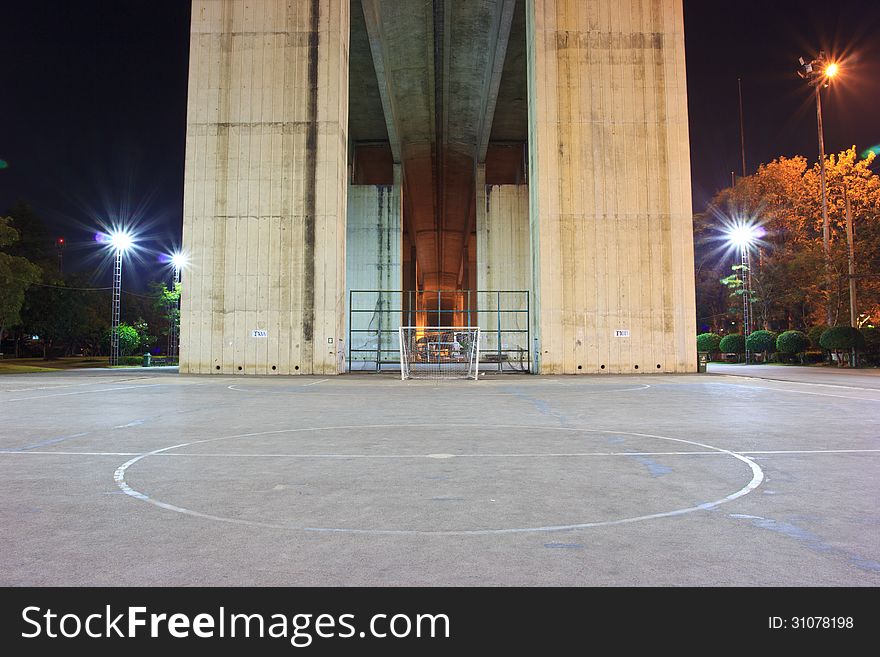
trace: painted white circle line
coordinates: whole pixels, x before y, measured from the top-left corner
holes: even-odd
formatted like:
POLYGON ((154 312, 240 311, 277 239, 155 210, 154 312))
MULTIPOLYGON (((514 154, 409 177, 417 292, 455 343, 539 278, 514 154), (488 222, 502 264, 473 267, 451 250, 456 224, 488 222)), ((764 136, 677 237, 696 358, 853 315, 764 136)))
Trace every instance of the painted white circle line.
POLYGON ((141 385, 124 386, 69 392, 48 394, 19 398, 7 399, 2 400, 4 403, 11 402, 15 402, 29 400, 40 400, 46 398, 62 396, 68 396, 99 393, 104 392, 112 392, 124 390, 139 389, 158 387, 165 384, 145 384, 141 385))
POLYGON ((492 425, 496 428, 566 431, 582 433, 604 433, 657 439, 692 445, 727 455, 744 463, 751 469, 752 477, 748 483, 737 491, 717 500, 674 510, 612 520, 582 523, 519 528, 508 528, 461 530, 372 529, 298 526, 222 516, 205 513, 158 500, 129 486, 126 480, 126 471, 132 466, 145 458, 189 446, 222 440, 288 433, 355 429, 429 427, 451 427, 486 428, 480 424, 413 423, 409 424, 349 425, 286 429, 217 437, 173 445, 136 456, 118 467, 114 473, 114 480, 119 488, 128 495, 163 509, 199 518, 254 527, 312 532, 384 535, 427 535, 450 536, 489 535, 566 531, 626 524, 648 520, 678 516, 699 511, 710 510, 744 496, 756 489, 763 482, 764 476, 762 469, 750 458, 723 448, 689 440, 636 432, 595 429, 579 429, 563 427, 511 425, 492 425))

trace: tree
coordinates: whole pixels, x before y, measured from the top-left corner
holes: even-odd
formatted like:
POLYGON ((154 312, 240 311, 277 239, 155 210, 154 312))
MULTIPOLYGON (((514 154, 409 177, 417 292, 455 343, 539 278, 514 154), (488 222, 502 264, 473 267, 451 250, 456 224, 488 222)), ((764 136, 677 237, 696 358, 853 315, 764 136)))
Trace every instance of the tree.
POLYGON ((740 354, 745 352, 745 338, 740 334, 730 334, 725 336, 721 339, 719 347, 722 352, 740 354))
POLYGON ((734 276, 725 276, 732 265, 739 266, 739 253, 725 243, 724 228, 735 220, 749 220, 759 224, 765 233, 751 253, 750 275, 755 326, 769 330, 802 329, 824 322, 826 302, 831 302, 833 321, 843 321, 849 312, 845 197, 849 198, 855 235, 854 239, 859 325, 880 324, 880 195, 880 176, 873 172, 874 153, 860 160, 854 147, 826 157, 828 209, 831 233, 831 287, 826 284, 826 259, 822 236, 821 192, 818 163, 809 163, 804 157, 780 158, 762 166, 753 175, 741 178, 731 187, 718 191, 707 212, 696 215, 694 222, 698 325, 717 330, 737 317, 736 308, 720 303, 725 288, 712 282, 723 279, 733 293, 741 272, 734 270, 734 276))
MULTIPOLYGON (((134 354, 139 348, 141 344, 140 336, 134 327, 124 322, 118 325, 119 347, 120 356, 129 356, 134 354)), ((107 340, 109 343, 112 329, 107 332, 107 340)))
POLYGON ((776 342, 777 334, 771 331, 763 330, 759 330, 751 333, 746 340, 746 345, 749 351, 755 353, 762 353, 764 362, 768 360, 770 353, 776 351, 776 342))
POLYGON ((867 327, 860 330, 864 338, 865 344, 864 354, 866 355, 869 361, 875 364, 880 364, 880 336, 880 328, 872 327, 867 327))
POLYGON ((146 321, 142 318, 138 318, 132 325, 138 336, 138 342, 143 351, 149 351, 156 341, 156 336, 150 335, 149 332, 149 327, 146 321))
POLYGON ((821 349, 820 341, 821 335, 829 328, 825 325, 818 325, 809 329, 807 336, 810 342, 810 346, 815 349, 821 349))
POLYGON ((26 258, 44 271, 44 282, 49 282, 50 275, 58 275, 57 253, 55 249, 55 242, 42 220, 34 212, 31 206, 23 201, 19 201, 7 211, 11 227, 17 231, 19 238, 9 250, 10 254, 26 258))
POLYGON ((168 288, 164 283, 154 282, 150 284, 150 293, 154 300, 153 305, 154 309, 158 314, 161 319, 160 323, 154 325, 158 328, 160 336, 168 336, 172 325, 179 334, 180 318, 179 304, 181 289, 181 282, 175 282, 172 288, 168 288))
POLYGON ((806 334, 800 331, 794 330, 790 330, 782 333, 776 338, 776 348, 779 353, 789 356, 796 356, 800 357, 802 362, 802 354, 810 347, 810 341, 806 334))
POLYGON ((721 336, 715 333, 702 333, 697 336, 697 348, 698 352, 714 353, 720 350, 721 336))
POLYGON ((0 250, 0 275, 0 343, 4 337, 9 327, 21 324, 21 312, 25 297, 25 291, 33 284, 40 280, 40 269, 24 257, 14 255, 4 252, 7 248, 19 240, 18 231, 11 227, 11 217, 0 217, 0 250))
POLYGON ((863 335, 858 329, 847 326, 836 326, 828 329, 823 333, 820 339, 820 345, 824 348, 834 353, 839 365, 843 363, 842 353, 851 351, 862 352, 865 348, 865 340, 863 335))

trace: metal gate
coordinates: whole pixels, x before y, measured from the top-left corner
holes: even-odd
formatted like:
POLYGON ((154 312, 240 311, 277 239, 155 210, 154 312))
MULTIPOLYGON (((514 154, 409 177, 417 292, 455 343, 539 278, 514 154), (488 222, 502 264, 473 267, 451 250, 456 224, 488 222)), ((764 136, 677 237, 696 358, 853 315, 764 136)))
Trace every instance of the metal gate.
POLYGON ((527 373, 531 371, 530 296, 529 291, 430 290, 390 291, 378 290, 352 290, 349 294, 348 316, 347 371, 400 371, 399 326, 477 326, 481 327, 480 370, 492 372, 527 373))

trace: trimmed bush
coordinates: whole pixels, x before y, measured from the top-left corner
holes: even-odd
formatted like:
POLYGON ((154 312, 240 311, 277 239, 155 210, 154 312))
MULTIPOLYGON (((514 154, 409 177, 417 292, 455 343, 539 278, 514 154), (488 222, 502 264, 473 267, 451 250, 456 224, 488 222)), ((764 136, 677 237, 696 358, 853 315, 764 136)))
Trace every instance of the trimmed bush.
POLYGON ((828 329, 823 333, 820 339, 820 345, 824 348, 837 354, 837 359, 839 364, 843 363, 842 353, 855 349, 857 353, 865 350, 865 338, 859 330, 849 326, 836 326, 828 329))
POLYGON ((869 363, 876 364, 880 363, 880 329, 876 328, 864 328, 860 330, 865 342, 864 354, 865 354, 869 363))
POLYGON ((714 353, 720 350, 721 336, 714 333, 702 333, 697 336, 697 352, 703 352, 714 353))
POLYGON ((825 325, 820 325, 810 328, 807 332, 807 336, 810 342, 810 346, 815 349, 821 349, 820 342, 821 335, 829 328, 825 325))
POLYGON ((820 339, 820 345, 824 348, 830 350, 847 350, 855 348, 858 351, 863 351, 865 347, 865 340, 860 331, 852 327, 846 326, 837 326, 828 329, 823 333, 820 339))
POLYGON ((765 330, 759 330, 751 333, 746 340, 746 344, 750 352, 755 353, 763 353, 766 362, 768 354, 776 351, 776 340, 777 336, 774 332, 765 330))
POLYGON ((776 350, 785 354, 798 354, 806 351, 810 346, 810 341, 807 335, 800 331, 794 330, 790 330, 782 333, 776 338, 776 350))
POLYGON ((803 354, 810 346, 809 338, 803 332, 795 330, 790 330, 782 333, 776 338, 776 348, 779 353, 788 356, 798 356, 801 362, 803 362, 803 354))
POLYGON ((745 352, 745 340, 741 334, 730 334, 723 337, 720 342, 719 347, 720 351, 727 353, 733 353, 740 354, 745 352))

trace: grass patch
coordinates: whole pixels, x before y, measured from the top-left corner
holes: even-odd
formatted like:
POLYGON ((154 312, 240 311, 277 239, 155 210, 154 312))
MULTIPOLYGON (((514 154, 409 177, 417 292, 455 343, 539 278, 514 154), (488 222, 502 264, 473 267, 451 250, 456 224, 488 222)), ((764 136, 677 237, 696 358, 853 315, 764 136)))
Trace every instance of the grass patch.
POLYGON ((28 373, 41 372, 58 371, 55 368, 43 367, 18 364, 19 363, 5 363, 0 360, 0 375, 7 374, 28 373))

